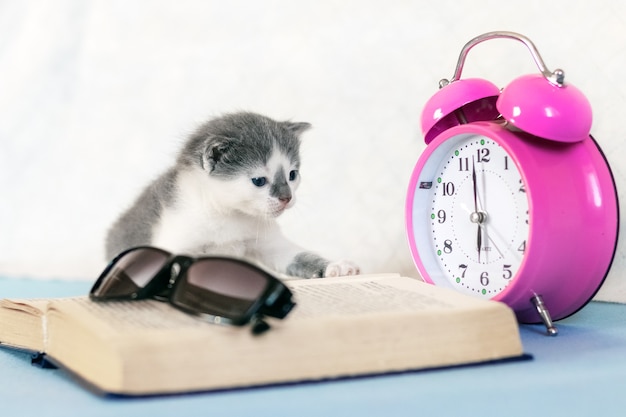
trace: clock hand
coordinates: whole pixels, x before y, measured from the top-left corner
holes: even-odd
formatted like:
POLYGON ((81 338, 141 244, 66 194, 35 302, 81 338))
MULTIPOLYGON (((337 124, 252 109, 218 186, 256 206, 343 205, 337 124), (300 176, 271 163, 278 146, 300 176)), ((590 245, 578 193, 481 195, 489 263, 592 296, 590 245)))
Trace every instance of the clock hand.
POLYGON ((478 212, 477 183, 476 173, 475 166, 475 160, 472 156, 472 176, 473 192, 474 208, 474 212, 471 217, 471 221, 477 223, 477 247, 478 263, 482 262, 481 261, 482 235, 482 230, 481 226, 483 219, 482 213, 478 212))
MULTIPOLYGON (((473 181, 475 185, 475 213, 472 213, 470 217, 471 221, 478 224, 482 232, 486 239, 491 245, 499 253, 500 257, 505 258, 503 253, 494 240, 492 236, 493 233, 489 233, 487 226, 487 222, 488 214, 484 211, 483 199, 478 191, 478 181, 476 177, 476 173, 473 166, 473 181)), ((498 240, 502 243, 501 237, 496 233, 498 240)), ((478 236, 478 241, 482 243, 482 236, 478 236)), ((479 254, 479 263, 480 261, 480 252, 479 254)), ((493 232, 492 228, 489 229, 493 232)))
POLYGON ((476 243, 478 259, 478 262, 480 265, 481 261, 481 257, 482 237, 482 230, 481 225, 479 222, 477 225, 477 236, 476 243))
POLYGON ((485 233, 488 240, 491 244, 496 250, 500 255, 502 257, 504 257, 504 255, 502 251, 501 251, 496 243, 491 236, 491 234, 487 232, 485 224, 479 223, 480 227, 485 229, 485 233))
POLYGON ((474 212, 478 213, 477 184, 477 179, 475 167, 475 161, 473 156, 472 159, 472 176, 473 192, 474 208, 474 212))
MULTIPOLYGON (((487 227, 488 214, 484 210, 484 195, 479 194, 478 180, 476 171, 474 165, 474 159, 473 157, 472 178, 474 189, 474 196, 475 212, 470 213, 470 219, 472 223, 477 223, 487 241, 489 241, 491 245, 499 254, 501 258, 504 258, 504 254, 494 239, 494 235, 496 237, 497 241, 504 245, 504 247, 508 249, 508 245, 503 240, 496 230, 494 233, 493 227, 487 227)), ((477 238, 477 242, 480 241, 482 245, 483 235, 477 238)), ((483 182, 483 190, 486 188, 483 182)), ((479 263, 480 261, 480 251, 479 253, 479 263)), ((482 248, 481 244, 478 248, 482 248)))

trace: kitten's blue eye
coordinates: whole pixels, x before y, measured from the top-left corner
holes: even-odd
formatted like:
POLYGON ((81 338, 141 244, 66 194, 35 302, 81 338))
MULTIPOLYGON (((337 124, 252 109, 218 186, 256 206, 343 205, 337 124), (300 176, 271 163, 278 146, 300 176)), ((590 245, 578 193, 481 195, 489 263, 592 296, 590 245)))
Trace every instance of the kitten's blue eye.
POLYGON ((256 177, 251 179, 252 182, 255 186, 260 187, 264 186, 267 182, 267 178, 265 177, 256 177))
POLYGON ((293 170, 289 172, 289 179, 290 181, 294 181, 297 177, 298 176, 298 172, 297 170, 293 170))

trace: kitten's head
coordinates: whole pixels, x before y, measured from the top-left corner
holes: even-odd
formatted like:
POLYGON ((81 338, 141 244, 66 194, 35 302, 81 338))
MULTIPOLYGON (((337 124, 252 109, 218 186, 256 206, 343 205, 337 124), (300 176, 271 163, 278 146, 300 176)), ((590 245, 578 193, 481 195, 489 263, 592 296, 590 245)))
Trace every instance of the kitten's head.
POLYGON ((300 181, 299 169, 300 165, 299 149, 300 145, 299 135, 310 127, 309 123, 279 122, 258 114, 250 113, 233 113, 211 120, 199 128, 186 145, 178 160, 181 164, 203 170, 211 181, 211 191, 226 210, 236 210, 253 216, 264 217, 276 217, 295 203, 295 191, 300 181))

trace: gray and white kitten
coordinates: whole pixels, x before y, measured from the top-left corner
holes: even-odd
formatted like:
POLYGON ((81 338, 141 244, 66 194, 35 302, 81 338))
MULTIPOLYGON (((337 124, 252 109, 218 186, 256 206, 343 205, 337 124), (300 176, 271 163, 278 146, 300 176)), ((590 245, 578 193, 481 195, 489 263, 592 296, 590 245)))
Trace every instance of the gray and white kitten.
POLYGON ((113 225, 109 231, 106 243, 106 256, 110 259, 123 250, 134 246, 151 245, 173 252, 194 255, 226 255, 252 259, 275 271, 292 276, 309 278, 359 274, 359 269, 354 263, 347 261, 332 262, 300 247, 285 238, 275 219, 295 203, 295 192, 300 182, 299 135, 310 127, 309 123, 279 122, 258 114, 241 112, 230 114, 210 120, 193 133, 182 149, 175 164, 147 186, 134 203, 113 225))

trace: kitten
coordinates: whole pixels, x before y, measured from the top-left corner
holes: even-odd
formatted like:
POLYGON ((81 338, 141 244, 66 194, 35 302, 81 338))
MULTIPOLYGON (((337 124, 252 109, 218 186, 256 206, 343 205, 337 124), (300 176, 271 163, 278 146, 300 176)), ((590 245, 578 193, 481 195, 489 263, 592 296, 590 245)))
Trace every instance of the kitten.
POLYGON ((154 181, 142 192, 134 203, 113 225, 109 231, 106 243, 106 255, 110 259, 123 250, 134 246, 147 245, 159 247, 174 253, 184 253, 194 255, 226 255, 252 259, 278 272, 293 276, 309 278, 358 274, 360 269, 350 261, 331 262, 294 244, 284 237, 275 219, 295 203, 295 193, 300 181, 299 135, 311 126, 307 123, 281 122, 253 113, 233 113, 208 121, 192 134, 182 149, 175 164, 154 181))

